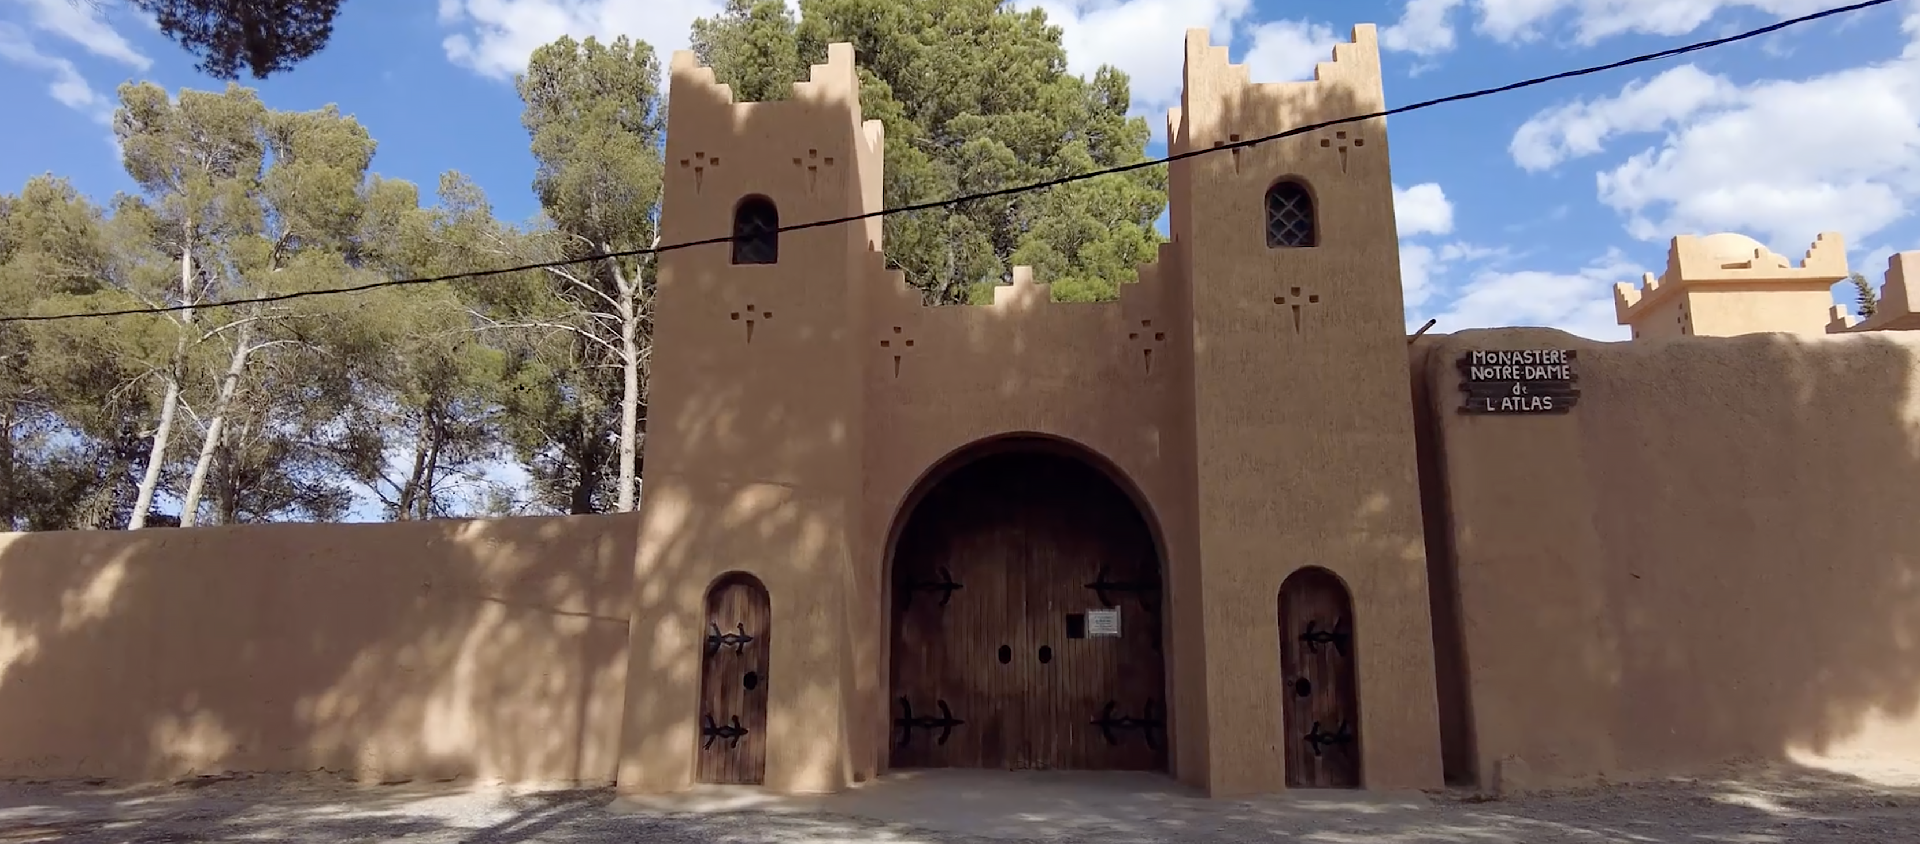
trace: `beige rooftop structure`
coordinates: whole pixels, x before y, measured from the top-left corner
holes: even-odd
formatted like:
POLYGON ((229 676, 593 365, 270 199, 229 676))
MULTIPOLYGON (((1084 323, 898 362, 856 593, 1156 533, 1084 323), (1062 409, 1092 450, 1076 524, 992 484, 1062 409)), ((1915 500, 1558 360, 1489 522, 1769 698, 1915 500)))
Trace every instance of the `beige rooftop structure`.
POLYGON ((1889 256, 1888 266, 1879 295, 1875 313, 1863 321, 1847 313, 1843 306, 1831 306, 1828 333, 1845 333, 1863 331, 1902 330, 1920 330, 1920 311, 1916 311, 1915 302, 1909 287, 1909 279, 1920 275, 1920 251, 1907 251, 1889 256))
POLYGON ((1635 340, 1687 335, 1724 337, 1767 332, 1825 334, 1831 317, 1832 286, 1849 275, 1843 237, 1837 233, 1820 233, 1797 268, 1750 237, 1729 232, 1704 236, 1682 235, 1672 239, 1666 270, 1659 278, 1648 272, 1639 290, 1627 283, 1615 285, 1615 301, 1618 323, 1631 327, 1635 340))

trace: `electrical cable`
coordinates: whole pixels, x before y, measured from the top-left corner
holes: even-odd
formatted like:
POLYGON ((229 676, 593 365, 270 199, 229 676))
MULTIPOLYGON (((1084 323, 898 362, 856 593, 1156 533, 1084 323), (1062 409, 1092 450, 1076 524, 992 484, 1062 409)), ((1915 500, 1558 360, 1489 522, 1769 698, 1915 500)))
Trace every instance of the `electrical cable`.
MULTIPOLYGON (((1888 4, 1895 0, 1866 0, 1793 18, 1744 32, 1607 63, 1532 78, 1510 84, 1440 97, 1368 114, 1357 115, 1293 128, 1282 132, 1045 181, 841 217, 778 227, 776 234, 846 224, 889 215, 942 208, 975 201, 1043 190, 1062 185, 1171 163, 1209 154, 1238 150, 1339 125, 1387 117, 1647 63, 1764 36, 1807 23, 1888 4)), ((500 268, 430 276, 385 280, 350 286, 173 306, 45 315, 0 316, 0 323, 37 322, 155 314, 254 304, 265 304, 319 296, 363 292, 376 289, 477 279, 617 258, 656 254, 695 247, 731 243, 732 235, 638 249, 603 252, 579 257, 500 268)))

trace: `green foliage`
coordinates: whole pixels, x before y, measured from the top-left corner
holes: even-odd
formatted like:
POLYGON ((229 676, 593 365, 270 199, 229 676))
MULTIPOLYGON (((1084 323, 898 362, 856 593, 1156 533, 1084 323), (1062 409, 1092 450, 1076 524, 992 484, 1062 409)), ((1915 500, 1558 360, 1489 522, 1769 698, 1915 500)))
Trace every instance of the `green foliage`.
POLYGON ((1861 273, 1854 272, 1849 274, 1849 280, 1856 290, 1858 301, 1858 312, 1860 317, 1864 319, 1873 316, 1877 310, 1878 301, 1876 293, 1872 285, 1861 273))
MULTIPOLYGON (((624 327, 630 322, 638 344, 651 334, 644 305, 654 269, 650 260, 628 258, 551 268, 487 290, 483 303, 498 343, 509 349, 501 422, 520 462, 533 474, 542 502, 570 513, 602 512, 619 499, 616 443, 639 432, 621 431, 622 399, 644 404, 623 382, 624 327)), ((535 51, 526 72, 515 81, 524 104, 523 120, 538 167, 533 187, 543 209, 543 225, 504 241, 506 253, 523 262, 542 262, 645 247, 653 241, 660 196, 663 130, 658 63, 650 46, 620 37, 609 43, 562 38, 535 51)), ((642 372, 633 391, 645 390, 642 372)))
MULTIPOLYGON (((862 113, 886 125, 884 202, 892 207, 1017 186, 1145 160, 1149 131, 1144 119, 1128 117, 1130 86, 1123 72, 1104 66, 1089 80, 1068 74, 1060 33, 1038 10, 1016 11, 994 0, 802 0, 797 20, 781 0, 731 0, 721 15, 694 24, 694 47, 741 99, 784 99, 808 64, 824 61, 827 43, 852 42, 862 74, 862 113)), ((1055 298, 1074 301, 1111 300, 1140 264, 1152 260, 1159 237, 1153 226, 1168 198, 1164 168, 1155 167, 951 208, 889 216, 885 221, 886 257, 934 302, 990 299, 989 287, 1010 281, 1012 265, 1032 264, 1037 280, 1052 283, 1055 298)))
MULTIPOLYGON (((303 112, 272 110, 247 88, 175 93, 142 81, 123 85, 113 127, 136 191, 96 205, 51 175, 0 196, 0 313, 69 313, 167 305, 166 313, 0 326, 0 530, 128 526, 144 500, 192 500, 183 520, 221 523, 342 517, 356 490, 372 491, 389 519, 424 519, 475 513, 598 512, 630 505, 644 433, 654 267, 649 257, 602 259, 468 281, 211 309, 210 301, 338 288, 386 278, 441 275, 640 249, 656 242, 666 113, 655 51, 640 41, 562 38, 535 51, 516 85, 536 167, 531 186, 543 213, 523 227, 495 220, 485 193, 460 173, 445 173, 428 201, 418 186, 371 173, 376 144, 365 126, 331 106, 303 112), (473 483, 485 466, 512 459, 533 478, 525 491, 473 483)), ((781 100, 834 40, 855 43, 865 114, 887 124, 885 204, 895 206, 1008 187, 1144 160, 1145 121, 1128 117, 1128 79, 1107 67, 1084 79, 1068 74, 1059 32, 1038 11, 1014 11, 993 0, 802 0, 797 12, 778 0, 730 0, 720 15, 693 25, 693 46, 742 100, 781 100)), ((987 301, 1016 264, 1030 264, 1061 301, 1110 300, 1160 242, 1152 226, 1166 200, 1165 172, 1151 168, 1045 190, 886 219, 887 257, 935 302, 987 301)), ((283 2, 229 8, 196 0, 135 0, 145 8, 169 8, 160 23, 220 76, 281 70, 323 45, 334 4, 283 2)), ((172 518, 148 506, 149 525, 172 518)))
POLYGON ((333 19, 344 0, 129 0, 134 7, 150 15, 161 32, 199 59, 195 69, 217 79, 234 80, 244 66, 255 79, 264 79, 274 73, 287 70, 321 51, 330 40, 333 19))

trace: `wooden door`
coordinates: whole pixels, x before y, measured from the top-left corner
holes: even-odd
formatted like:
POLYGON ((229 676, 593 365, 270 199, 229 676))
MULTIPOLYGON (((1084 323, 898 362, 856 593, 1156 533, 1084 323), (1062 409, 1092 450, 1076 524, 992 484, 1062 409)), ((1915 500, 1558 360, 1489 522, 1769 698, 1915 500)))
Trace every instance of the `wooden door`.
POLYGON ((983 458, 956 471, 920 502, 902 534, 895 556, 892 763, 894 767, 1164 769, 1166 741, 1163 666, 1159 645, 1159 569, 1150 532, 1129 498, 1097 471, 1073 459, 1035 453, 1011 453, 983 458), (1092 638, 1086 628, 1086 610, 1121 603, 1121 637, 1092 638))
POLYGON ((1343 583, 1329 571, 1314 566, 1296 571, 1281 585, 1279 612, 1286 786, 1290 788, 1359 788, 1361 783, 1358 693, 1351 599, 1343 583))
POLYGON ((1024 715, 1015 704, 1022 700, 1020 654, 1031 651, 1027 634, 1017 621, 1025 600, 1020 581, 1007 575, 1024 566, 1024 544, 1007 477, 966 467, 944 481, 917 505, 896 547, 893 586, 892 702, 890 763, 894 767, 1008 767, 1024 715))
POLYGON ((706 600, 706 631, 701 640, 702 666, 697 782, 726 784, 761 784, 765 769, 771 605, 764 585, 747 574, 734 573, 722 576, 709 590, 706 600))
POLYGON ((1028 712, 1028 744, 1020 761, 1022 767, 1091 770, 1165 770, 1166 764, 1164 669, 1160 648, 1160 584, 1158 559, 1151 533, 1129 497, 1097 470, 1071 458, 1033 456, 1024 487, 1033 498, 1021 511, 1028 515, 1029 561, 1026 571, 1026 627, 1034 637, 1032 689, 1028 712), (1097 615, 1103 611, 1118 621, 1118 636, 1104 636, 1097 615))

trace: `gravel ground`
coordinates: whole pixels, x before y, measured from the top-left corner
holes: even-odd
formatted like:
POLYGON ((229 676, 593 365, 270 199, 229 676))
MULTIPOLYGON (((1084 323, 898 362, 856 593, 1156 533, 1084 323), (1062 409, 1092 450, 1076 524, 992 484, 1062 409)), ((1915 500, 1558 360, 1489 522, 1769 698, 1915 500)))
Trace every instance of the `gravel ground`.
MULTIPOLYGON (((352 787, 316 778, 247 778, 180 783, 170 787, 114 788, 100 784, 0 783, 0 844, 57 841, 79 844, 186 844, 190 842, 267 841, 335 844, 378 841, 490 844, 609 842, 661 844, 829 844, 863 842, 906 844, 995 844, 1010 840, 1004 824, 989 839, 934 822, 905 824, 808 812, 631 812, 604 790, 516 790, 476 787, 352 787)), ((1474 844, 1576 842, 1920 842, 1920 781, 1910 786, 1873 786, 1851 777, 1803 770, 1753 769, 1711 777, 1495 800, 1448 794, 1356 799, 1327 794, 1244 801, 1155 800, 1111 798, 1131 805, 1112 814, 1085 802, 1074 804, 1075 819, 1011 808, 1024 840, 1144 844, 1151 842, 1470 842, 1474 844)), ((992 798, 974 794, 980 811, 992 812, 992 798)))

